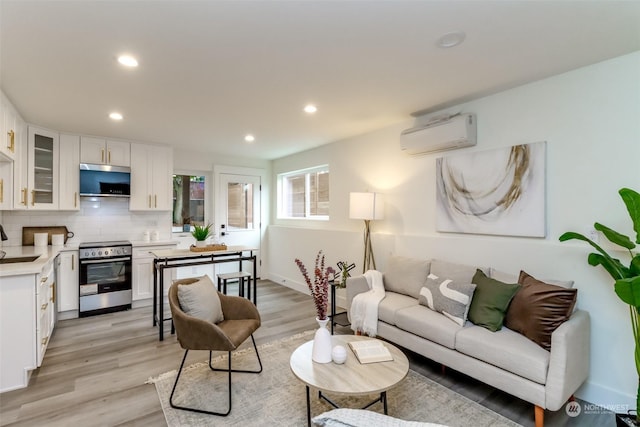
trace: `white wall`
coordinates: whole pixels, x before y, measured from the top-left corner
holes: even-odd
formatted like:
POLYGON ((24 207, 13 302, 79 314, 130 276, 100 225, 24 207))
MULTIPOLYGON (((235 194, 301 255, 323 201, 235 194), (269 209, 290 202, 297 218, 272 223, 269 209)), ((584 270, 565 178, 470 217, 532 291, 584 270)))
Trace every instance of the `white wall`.
MULTIPOLYGON (((477 265, 490 266, 517 274, 520 268, 539 278, 574 279, 578 290, 578 307, 590 312, 592 325, 591 364, 590 377, 576 395, 590 402, 602 405, 627 405, 634 409, 638 381, 633 358, 633 340, 627 306, 617 299, 612 289, 612 281, 604 271, 587 265, 588 246, 577 243, 558 243, 558 236, 569 229, 587 234, 596 220, 626 234, 632 234, 631 223, 616 190, 625 186, 640 190, 640 52, 617 58, 463 104, 447 110, 477 113, 478 145, 466 152, 547 140, 547 238, 540 239, 439 233, 435 231, 435 159, 448 153, 438 153, 416 157, 404 156, 397 147, 400 130, 414 125, 412 120, 385 129, 273 161, 274 184, 277 173, 329 163, 331 175, 331 220, 326 222, 274 220, 268 231, 271 279, 295 288, 305 289, 302 278, 293 261, 297 256, 310 266, 318 250, 323 249, 332 265, 338 260, 354 261, 362 265, 362 223, 348 219, 348 194, 352 191, 380 191, 386 195, 385 219, 374 223, 374 251, 381 270, 391 254, 444 259, 477 265)), ((275 219, 275 193, 272 214, 275 219)))

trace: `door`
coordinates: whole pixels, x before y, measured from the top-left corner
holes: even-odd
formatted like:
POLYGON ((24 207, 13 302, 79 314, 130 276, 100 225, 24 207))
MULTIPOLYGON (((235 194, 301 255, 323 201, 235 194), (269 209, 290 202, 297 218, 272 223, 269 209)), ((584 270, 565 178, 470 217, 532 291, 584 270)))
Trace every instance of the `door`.
MULTIPOLYGON (((224 243, 228 246, 244 246, 256 249, 257 263, 257 276, 260 276, 261 218, 261 189, 262 171, 246 168, 214 167, 216 185, 215 206, 215 224, 217 240, 224 243)), ((237 266, 230 263, 217 264, 216 274, 237 271, 237 266)), ((251 273, 253 267, 248 263, 243 263, 243 270, 251 273)))

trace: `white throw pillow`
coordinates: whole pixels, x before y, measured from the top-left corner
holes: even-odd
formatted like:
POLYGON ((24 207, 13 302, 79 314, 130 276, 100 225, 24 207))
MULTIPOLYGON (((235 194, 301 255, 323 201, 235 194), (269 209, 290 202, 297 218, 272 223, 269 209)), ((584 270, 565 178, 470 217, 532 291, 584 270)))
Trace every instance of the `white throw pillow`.
POLYGON ((214 323, 218 323, 224 320, 220 299, 216 288, 209 276, 205 275, 192 284, 178 284, 178 300, 183 311, 187 314, 194 317, 214 323))
POLYGON ((432 273, 428 277, 425 285, 420 292, 419 300, 419 304, 424 305, 434 311, 441 313, 448 318, 462 327, 466 321, 469 309, 476 286, 475 284, 467 283, 457 283, 452 280, 445 278, 440 278, 432 273))

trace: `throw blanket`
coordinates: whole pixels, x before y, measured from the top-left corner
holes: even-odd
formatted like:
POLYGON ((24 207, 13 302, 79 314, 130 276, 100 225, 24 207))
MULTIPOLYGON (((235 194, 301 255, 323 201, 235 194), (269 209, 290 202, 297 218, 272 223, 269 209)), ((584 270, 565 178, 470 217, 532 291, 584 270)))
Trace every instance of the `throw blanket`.
POLYGON ((370 290, 366 292, 356 295, 352 301, 350 312, 352 330, 366 334, 373 337, 377 336, 378 309, 379 303, 385 296, 385 292, 383 284, 383 277, 381 272, 373 270, 368 270, 364 275, 370 290))

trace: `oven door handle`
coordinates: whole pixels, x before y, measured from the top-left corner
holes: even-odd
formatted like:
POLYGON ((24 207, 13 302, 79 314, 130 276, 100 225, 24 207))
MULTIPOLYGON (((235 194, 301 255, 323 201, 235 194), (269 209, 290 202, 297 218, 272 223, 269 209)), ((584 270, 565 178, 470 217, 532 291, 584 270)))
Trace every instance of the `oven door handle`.
POLYGON ((96 260, 80 260, 81 265, 82 264, 95 264, 106 263, 122 261, 130 261, 133 259, 130 257, 123 257, 121 258, 112 258, 96 260))

